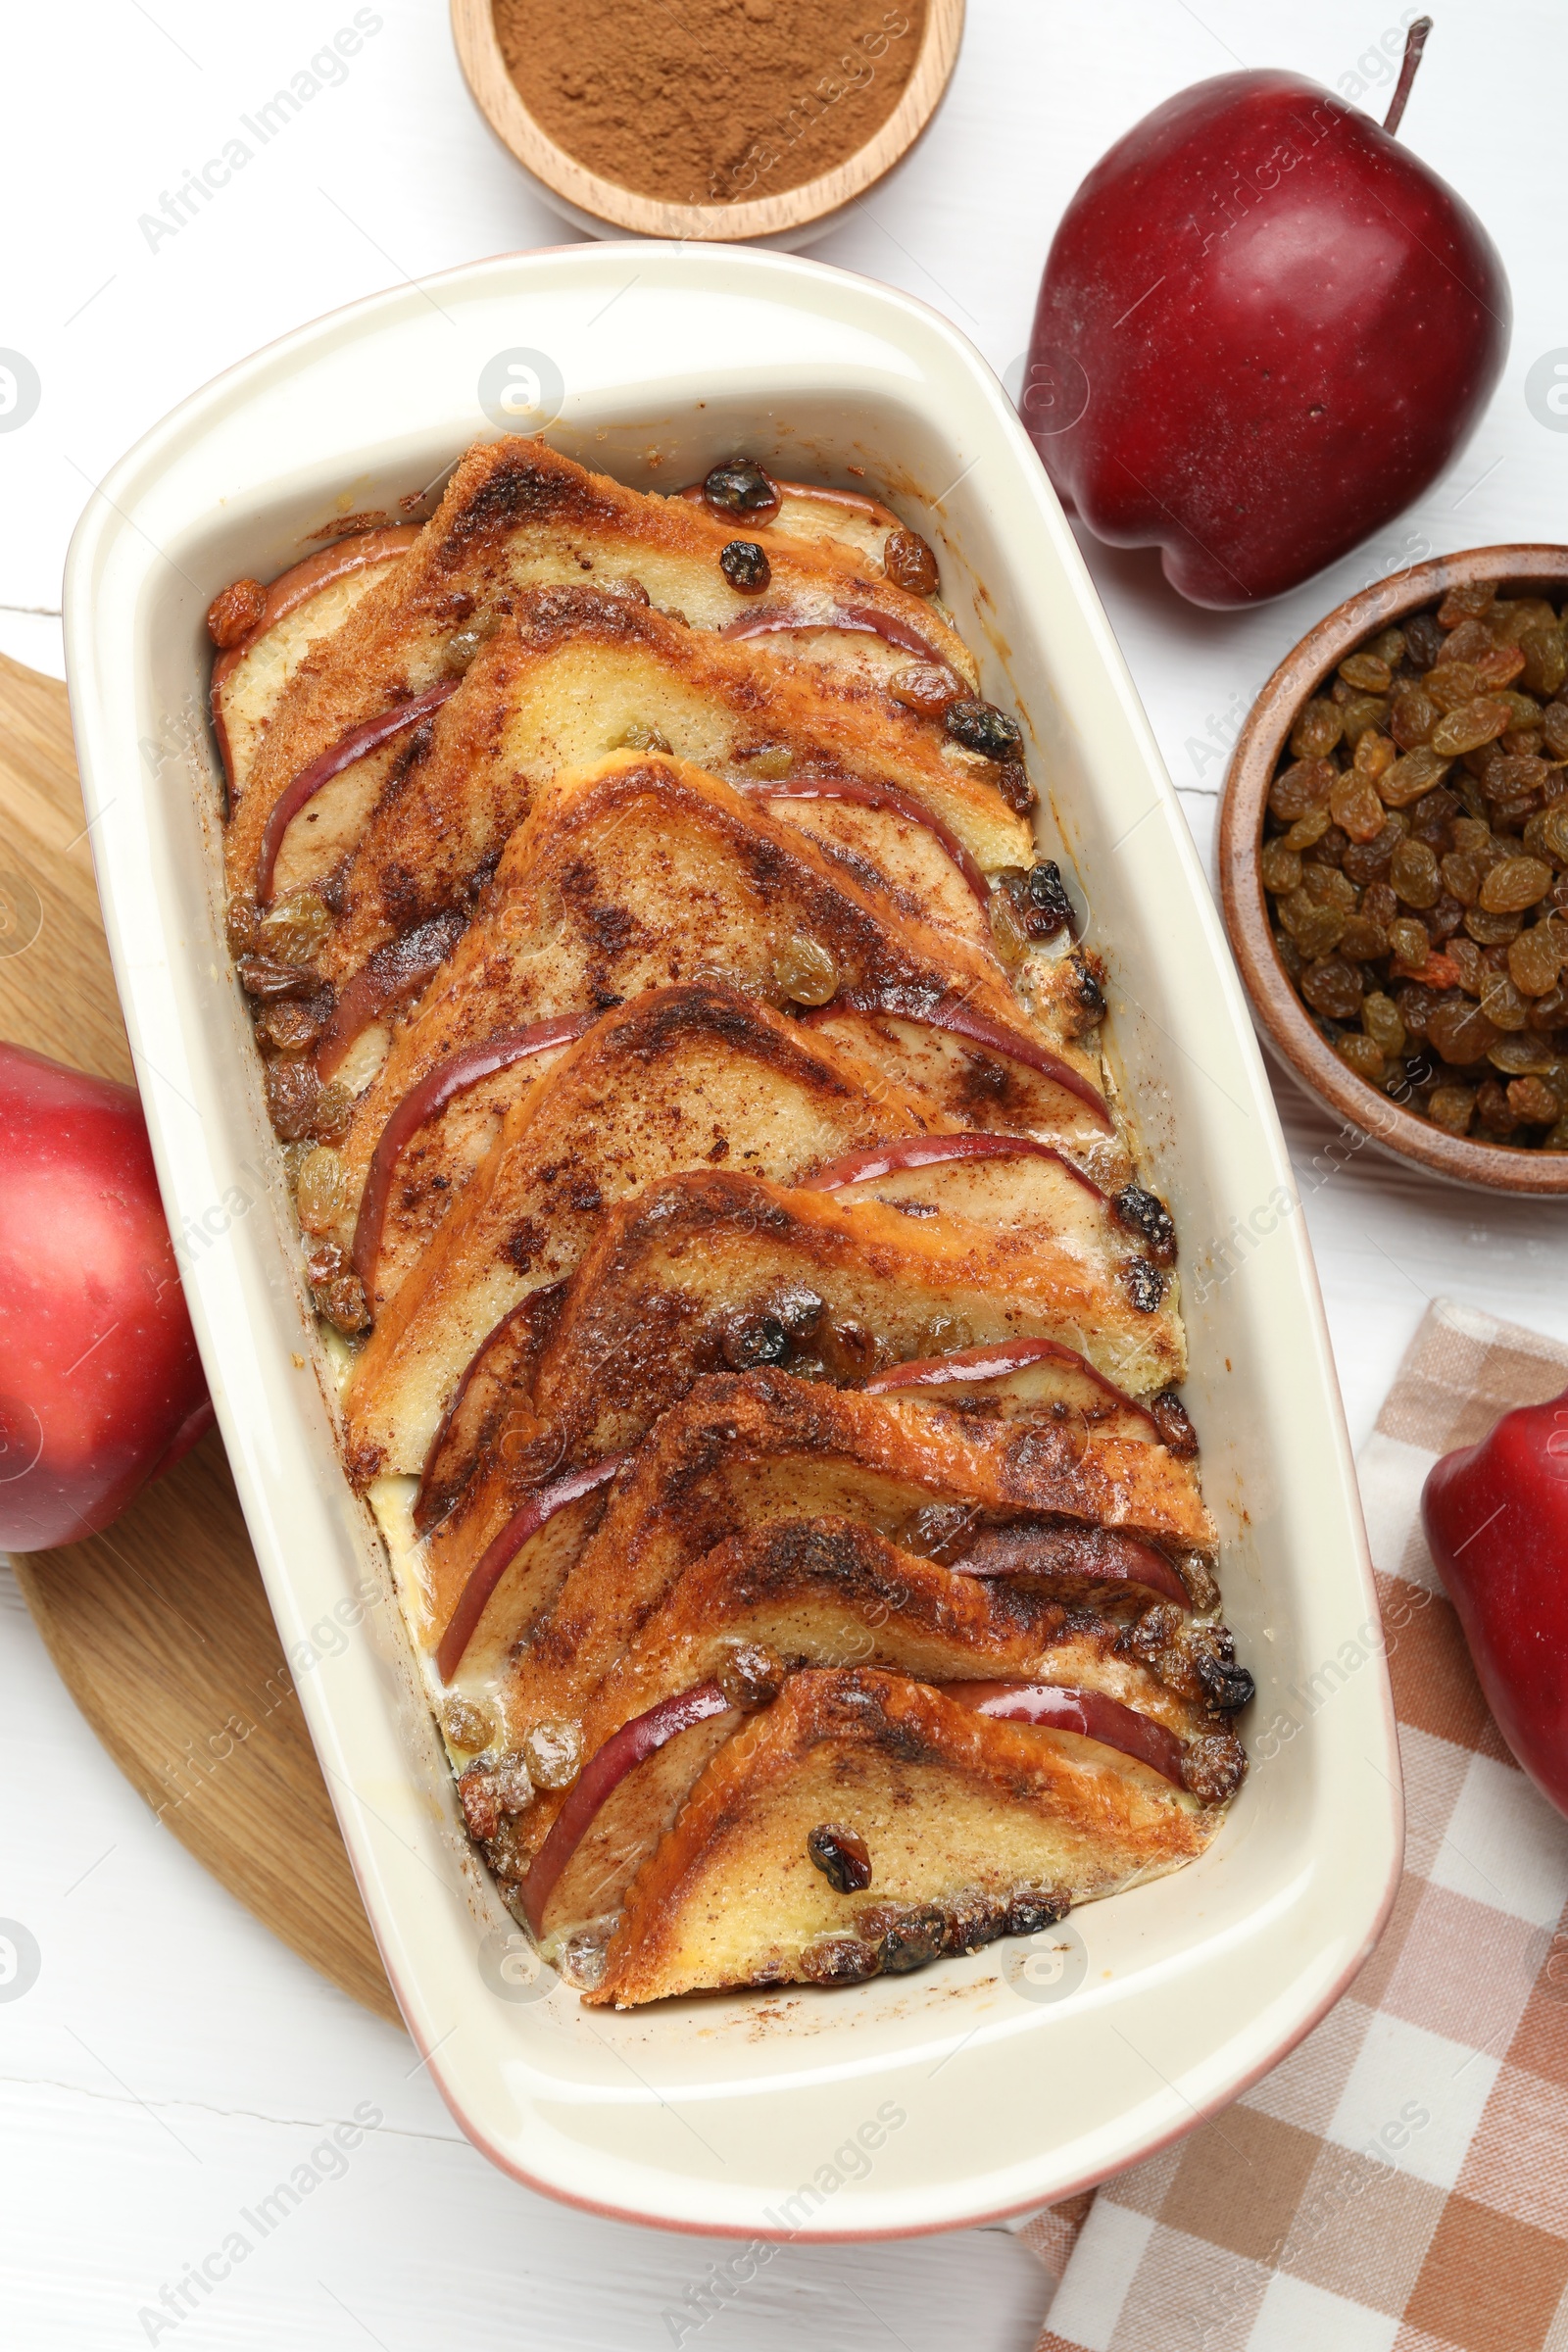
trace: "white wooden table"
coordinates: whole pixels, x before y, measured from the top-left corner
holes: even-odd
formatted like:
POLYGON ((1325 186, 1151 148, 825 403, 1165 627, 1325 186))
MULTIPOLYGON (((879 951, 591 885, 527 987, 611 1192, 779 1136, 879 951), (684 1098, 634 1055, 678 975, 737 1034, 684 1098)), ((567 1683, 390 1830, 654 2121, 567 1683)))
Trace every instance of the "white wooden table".
MULTIPOLYGON (((7 1579, 0 1583, 0 1912, 36 1937, 42 1968, 22 1999, 0 1999, 0 2208, 5 2220, 0 2330, 16 2346, 353 2347, 634 2352, 678 2339, 668 2318, 719 2249, 598 2222, 532 2197, 492 2172, 461 2139, 405 2040, 325 1985, 236 1906, 151 1819, 78 1719, 7 1579), (225 2277, 224 2237, 303 2163, 319 2184, 225 2277), (322 2128, 362 2107, 382 2119, 337 2173, 322 2128), (205 2259, 211 2291, 179 2283, 205 2259)), ((37 368, 42 397, 24 428, 0 433, 0 648, 57 673, 59 576, 68 535, 91 483, 186 390, 293 324, 404 275, 567 235, 485 131, 460 83, 439 0, 381 0, 358 57, 175 234, 151 240, 140 222, 356 16, 347 0, 220 12, 188 0, 88 0, 74 11, 12 10, 0 34, 8 118, 0 158, 7 238, 0 341, 37 368)), ((1568 23, 1550 0, 1443 0, 1404 135, 1477 204, 1507 259, 1517 309, 1503 385, 1470 449, 1423 503, 1322 581, 1253 615, 1218 617, 1180 605, 1147 555, 1089 555, 1200 846, 1207 849, 1226 750, 1245 709, 1284 649, 1348 589, 1428 550, 1568 534, 1568 436, 1537 422, 1523 397, 1530 363, 1567 341, 1560 128, 1568 23)), ((1109 140, 1168 93, 1239 64, 1292 66, 1336 87, 1401 19, 1389 0, 972 0, 964 51, 947 108, 906 172, 815 248, 820 257, 902 286, 948 313, 1004 373, 1022 358, 1041 262, 1062 204, 1109 140)), ((1362 1152, 1324 1181, 1330 1123, 1287 1092, 1280 1103, 1300 1173, 1353 1434, 1364 1436, 1428 1297, 1443 1291, 1568 1338, 1568 1241, 1561 1211, 1442 1192, 1362 1152)), ((704 2352, 827 2352, 890 2342, 909 2352, 1028 2352, 1048 2302, 1044 2273, 1011 2235, 994 2230, 879 2248, 787 2249, 701 2337, 704 2352)))

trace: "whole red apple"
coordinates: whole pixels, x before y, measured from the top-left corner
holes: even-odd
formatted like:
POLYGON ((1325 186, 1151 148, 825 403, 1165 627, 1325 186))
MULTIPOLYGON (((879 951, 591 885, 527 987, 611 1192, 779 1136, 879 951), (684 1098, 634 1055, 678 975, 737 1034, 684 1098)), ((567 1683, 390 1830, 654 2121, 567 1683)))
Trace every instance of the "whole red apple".
POLYGON ((1554 1399, 1506 1413, 1479 1445, 1445 1455, 1427 1476, 1421 1515, 1433 1558, 1459 1618, 1486 1698, 1512 1754, 1557 1809, 1568 1815, 1568 1390, 1554 1399))
POLYGON ((24 1551, 72 1542, 108 1526, 144 1483, 171 1465, 211 1424, 212 1410, 185 1304, 139 1103, 132 1089, 74 1071, 11 1044, 0 1046, 0 1547, 24 1551))
POLYGON ((1495 385, 1506 354, 1512 306, 1499 255, 1467 204, 1393 137, 1428 26, 1415 26, 1387 128, 1313 82, 1277 71, 1248 71, 1203 81, 1155 109, 1109 150, 1074 194, 1054 240, 1043 278, 1021 409, 1054 482, 1099 538, 1116 546, 1161 545, 1165 577, 1191 602, 1223 609, 1278 596, 1350 550, 1421 495, 1465 442, 1495 385))

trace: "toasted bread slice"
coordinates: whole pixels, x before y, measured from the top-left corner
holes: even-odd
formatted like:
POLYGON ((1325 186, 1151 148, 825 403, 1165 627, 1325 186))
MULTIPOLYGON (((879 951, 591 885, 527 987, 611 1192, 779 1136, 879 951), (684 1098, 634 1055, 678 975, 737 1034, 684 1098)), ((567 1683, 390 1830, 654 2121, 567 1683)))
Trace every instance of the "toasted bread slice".
POLYGON ((722 1160, 788 1179, 858 1144, 925 1131, 926 1107, 762 1005, 721 988, 697 986, 652 992, 598 1022, 531 1084, 526 1061, 455 1098, 442 1116, 413 1133, 395 1162, 384 1157, 369 1197, 358 1190, 357 1263, 376 1310, 376 1329, 356 1365, 347 1406, 356 1444, 379 1447, 376 1468, 417 1469, 458 1381, 488 1334, 530 1294, 568 1276, 617 1203, 674 1172, 722 1160))
POLYGON ((917 653, 940 662, 968 684, 976 678, 972 656, 926 601, 895 587, 839 543, 779 538, 771 547, 772 580, 763 597, 749 597, 734 589, 718 564, 721 551, 743 533, 688 501, 646 496, 585 469, 537 441, 509 437, 468 451, 418 542, 362 600, 346 621, 299 666, 261 746, 227 835, 229 895, 251 898, 268 818, 287 785, 364 723, 435 686, 448 671, 448 649, 460 629, 480 627, 530 587, 580 581, 586 572, 623 583, 703 629, 786 623, 772 641, 814 662, 884 676, 917 653))
MULTIPOLYGON (((810 1376, 845 1382, 938 1350, 944 1335, 956 1346, 1032 1337, 1059 1340, 1131 1394, 1152 1396, 1182 1379, 1184 1339, 1172 1298, 1127 1287, 1115 1259, 1057 1240, 1047 1227, 992 1228, 950 1213, 913 1218, 877 1200, 850 1200, 717 1171, 665 1176, 613 1207, 574 1212, 575 1175, 553 1161, 540 1168, 527 1147, 524 1101, 513 1145, 500 1148, 382 1317, 357 1364, 344 1400, 352 1458, 367 1476, 418 1469, 459 1377, 485 1336, 529 1289, 560 1279, 572 1248, 582 1251, 558 1323, 533 1371, 529 1417, 565 1436, 565 1458, 576 1461, 625 1449, 693 1380, 729 1364, 799 1363, 810 1376)), ((731 1122, 749 1150, 767 1150, 773 1098, 751 1123, 731 1122)), ((729 1073, 714 1069, 713 1084, 730 1090, 729 1073)))
MULTIPOLYGON (((1025 1012, 994 955, 906 914, 792 826, 778 822, 753 799, 682 762, 626 752, 556 783, 509 842, 478 916, 413 1011, 402 1016, 362 1115, 377 1126, 439 1062, 499 1033, 570 1012, 597 1010, 650 988, 708 977, 786 1008, 833 990, 886 994, 941 1019, 953 1003, 983 1042, 955 1038, 984 1076, 971 1091, 1000 1126, 1002 1109, 1019 1108, 1027 1131, 1059 1137, 1075 1157, 1123 1173, 1129 1165, 1102 1093, 1098 1058, 1074 1038, 1054 1037, 1025 1012)), ((322 1076, 352 1075, 380 1054, 388 1006, 402 983, 396 944, 348 977, 316 1056, 322 1076)), ((837 1025, 845 1044, 867 1043, 871 1062, 897 1083, 908 1054, 883 1024, 849 1013, 837 1025)), ((342 979, 329 943, 320 967, 334 985, 342 979)), ((956 1085, 946 1061, 935 1067, 949 1095, 956 1085)), ((922 1035, 918 1019, 896 1025, 922 1035)))
MULTIPOLYGON (((492 859, 550 780, 625 745, 663 739, 679 757, 760 796, 776 813, 875 863, 886 881, 971 935, 984 917, 967 883, 938 840, 892 813, 828 800, 769 799, 767 786, 799 790, 803 781, 892 788, 928 811, 987 873, 1032 860, 1029 827, 1001 801, 993 767, 892 701, 871 680, 792 663, 757 644, 731 644, 624 598, 583 585, 529 592, 480 653, 432 725, 429 747, 368 814, 331 892, 341 914, 333 970, 340 979, 408 923, 459 901, 470 876, 492 859)), ((286 834, 278 870, 280 891, 327 876, 346 845, 312 803, 286 834)))
MULTIPOLYGON (((1170 1731, 1179 1742, 1211 1736, 1222 1723, 1196 1661, 1219 1655, 1233 1675, 1233 1645, 1225 1628, 1165 1623, 1171 1612, 1155 1603, 1157 1639, 1144 1639, 1139 1621, 1152 1605, 1149 1590, 1093 1575, 1094 1552, 1085 1545, 1080 1575, 1016 1583, 979 1579, 902 1549, 871 1529, 838 1517, 764 1524, 689 1564, 626 1655, 585 1657, 566 1674, 535 1665, 524 1649, 491 1708, 496 1750, 515 1750, 537 1723, 566 1718, 578 1724, 583 1759, 591 1760, 621 1728, 678 1693, 714 1680, 761 1674, 754 1703, 768 1703, 785 1674, 807 1666, 884 1668, 938 1686, 991 1679, 1094 1689, 1170 1731)), ((566 1790, 539 1789, 508 1839, 512 1859, 539 1850, 566 1800, 566 1790)), ((601 1906, 585 1903, 562 1881, 562 1916, 582 1919, 601 1906)))
POLYGON ((1221 1818, 1137 1762, 1073 1734, 988 1720, 922 1683, 866 1667, 797 1673, 779 1699, 721 1744, 632 1886, 624 1912, 607 1942, 602 1978, 583 1993, 588 2004, 628 2006, 706 1988, 854 1980, 907 1958, 927 1921, 906 1925, 900 1914, 939 1912, 930 1944, 940 1949, 979 1896, 1004 1917, 1024 1890, 1051 1890, 1060 1910, 1194 1859, 1221 1818), (873 1876, 864 1893, 839 1893, 812 1861, 807 1839, 823 1825, 845 1825, 866 1843, 873 1876))
POLYGON ((270 585, 262 617, 239 643, 220 653, 214 663, 211 700, 215 730, 223 761, 231 806, 242 798, 257 752, 281 698, 307 656, 334 633, 381 575, 383 565, 404 556, 419 534, 416 526, 397 526, 350 535, 295 564, 270 585))
POLYGON ((1025 1338, 1055 1339, 1078 1352, 1122 1391, 1147 1397, 1181 1380, 1184 1337, 1169 1294, 1152 1310, 1138 1306, 1110 1251, 1060 1239, 1046 1224, 985 1225, 949 1211, 912 1218, 886 1201, 788 1189, 760 1178, 712 1171, 675 1176, 650 1188, 602 1224, 533 1377, 534 1409, 548 1425, 573 1430, 573 1457, 624 1449, 692 1380, 740 1360, 805 1367, 805 1376, 844 1383, 948 1348, 1025 1338))
MULTIPOLYGON (((856 1146, 927 1132, 941 1117, 831 1042, 817 1039, 761 1003, 715 984, 698 983, 643 993, 593 1022, 576 1040, 518 1060, 440 1101, 442 1087, 422 1099, 440 1105, 412 1127, 418 1105, 388 1136, 377 1093, 362 1104, 343 1144, 339 1222, 332 1237, 354 1253, 377 1316, 411 1274, 443 1285, 446 1261, 428 1253, 436 1232, 461 1197, 467 1262, 518 1261, 516 1237, 526 1224, 536 1236, 529 1253, 541 1280, 558 1280, 575 1261, 581 1247, 556 1248, 547 1238, 564 1205, 584 1218, 659 1177, 718 1161, 787 1179, 856 1146), (479 1189, 470 1197, 464 1189, 478 1169, 479 1189)), ((459 1312, 475 1345, 497 1318, 487 1295, 476 1309, 488 1322, 459 1312)), ((1081 1200, 1092 1212, 1095 1196, 1062 1177, 1063 1209, 1081 1200)))
POLYGON ((599 1672, 628 1648, 688 1563, 749 1528, 782 1518, 846 1516, 910 1548, 931 1550, 942 1538, 1041 1523, 1110 1529, 1155 1547, 1169 1560, 1198 1606, 1212 1605, 1214 1531, 1190 1464, 1113 1425, 981 1420, 906 1394, 870 1395, 769 1371, 706 1377, 663 1414, 591 1517, 577 1509, 565 1544, 555 1520, 509 1551, 505 1533, 564 1457, 554 1431, 510 1447, 498 1444, 468 1493, 420 1548, 421 1642, 443 1654, 443 1677, 490 1691, 519 1635, 529 1633, 541 1671, 599 1672), (469 1629, 455 1656, 442 1638, 459 1621, 469 1629))

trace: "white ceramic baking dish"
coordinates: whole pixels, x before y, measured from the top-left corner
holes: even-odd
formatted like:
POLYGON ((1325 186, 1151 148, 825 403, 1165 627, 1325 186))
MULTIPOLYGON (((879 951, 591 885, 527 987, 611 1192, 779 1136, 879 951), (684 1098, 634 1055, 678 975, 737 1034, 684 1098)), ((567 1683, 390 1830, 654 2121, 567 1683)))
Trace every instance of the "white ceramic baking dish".
POLYGON ((1274 1108, 1218 921, 1128 674, 1047 478, 995 376, 953 327, 911 299, 804 260, 738 249, 604 244, 491 260, 360 303, 275 343, 187 401, 115 467, 76 531, 65 586, 73 710, 110 943, 191 1309, 248 1523, 369 1917, 410 2028, 461 2127, 495 2162, 534 2186, 611 2214, 697 2230, 832 2237, 925 2231, 1006 2215, 1094 2182, 1186 2132, 1276 2062, 1343 1990, 1382 1926, 1400 1861, 1398 1768, 1363 1528, 1314 1276, 1274 1108), (506 1943, 511 1925, 467 1847, 369 1523, 339 1474, 322 1373, 241 1000, 221 941, 217 763, 205 724, 208 600, 235 574, 275 575, 343 513, 397 508, 495 425, 480 400, 500 355, 544 394, 557 445, 636 484, 674 488, 739 448, 793 475, 865 480, 935 541, 957 622, 982 657, 987 691, 1025 715, 1051 802, 1042 834, 1070 858, 1112 975, 1110 1039, 1182 1236, 1193 1366, 1188 1392, 1222 1536, 1225 1609, 1260 1687, 1247 1729, 1254 1768, 1217 1842, 1196 1867, 1075 1913, 1055 1954, 1008 1944, 848 1992, 707 1998, 620 2016, 588 2012, 506 1943))

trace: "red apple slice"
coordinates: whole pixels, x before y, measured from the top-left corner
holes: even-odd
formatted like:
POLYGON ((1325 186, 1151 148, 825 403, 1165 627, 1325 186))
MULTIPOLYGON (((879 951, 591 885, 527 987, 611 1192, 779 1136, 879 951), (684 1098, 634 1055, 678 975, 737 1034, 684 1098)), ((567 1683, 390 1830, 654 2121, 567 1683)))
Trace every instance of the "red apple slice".
POLYGON ((1114 1128, 1106 1101, 1088 1079, 1058 1055, 1027 1034, 980 1013, 958 996, 936 998, 896 982, 877 987, 847 991, 801 1016, 807 1024, 834 1018, 846 1012, 878 1015, 940 1028, 1042 1073, 1082 1102, 1108 1133, 1114 1128))
POLYGON ((944 1387, 959 1383, 980 1383, 1007 1376, 1042 1362, 1057 1362, 1094 1385, 1107 1399, 1146 1422, 1155 1441, 1161 1442, 1157 1421, 1149 1409, 1108 1381, 1081 1354, 1053 1340, 1038 1338, 1000 1342, 957 1350, 944 1356, 914 1360, 891 1367, 860 1384, 864 1394, 882 1394, 912 1387, 944 1387))
POLYGON ((459 1422, 474 1383, 494 1362, 498 1371, 506 1349, 514 1342, 525 1345, 545 1300, 559 1302, 564 1283, 526 1293, 486 1334, 464 1368, 439 1422, 424 1462, 412 1510, 412 1523, 416 1536, 428 1537, 455 1506, 461 1489, 432 1490, 448 1441, 459 1422))
POLYGON ((829 800, 892 811, 931 833, 958 870, 982 908, 989 904, 991 885, 960 839, 914 796, 892 784, 875 785, 849 779, 807 777, 753 786, 760 797, 774 800, 829 800))
POLYGON ((592 1821, 626 1774, 681 1732, 729 1709, 731 1704, 715 1682, 707 1682, 666 1699, 625 1724, 597 1751, 576 1782, 523 1881, 523 1899, 528 1922, 538 1936, 549 1899, 592 1821))
POLYGON ((262 838, 256 880, 256 901, 265 906, 271 901, 275 864, 289 824, 304 806, 347 767, 405 731, 416 726, 454 694, 463 680, 453 677, 442 680, 419 695, 353 728, 318 757, 284 788, 269 816, 262 838))
POLYGON ((965 1555, 952 1563, 954 1572, 987 1580, 1014 1576, 1066 1576, 1087 1582, 1104 1582, 1138 1586, 1190 1611, 1192 1599, 1172 1564, 1152 1545, 1111 1529, 1059 1527, 1045 1529, 996 1529, 983 1532, 965 1555))
MULTIPOLYGON (((826 614, 806 614, 781 607, 764 608, 738 615, 718 632, 721 638, 743 640, 779 632, 812 632, 826 630, 876 634, 895 647, 911 654, 955 676, 952 664, 930 639, 902 617, 870 606, 838 606, 826 614)), ((959 692, 969 691, 960 683, 959 692)))
POLYGON ((261 638, 273 626, 330 585, 362 568, 402 556, 419 535, 420 525, 387 527, 348 536, 316 553, 287 569, 269 585, 262 618, 237 643, 218 653, 210 682, 216 691, 261 638))
POLYGON ((398 1102, 380 1133, 370 1162, 357 1219, 351 1254, 354 1267, 368 1295, 371 1290, 392 1180, 402 1152, 418 1129, 435 1117, 461 1093, 533 1055, 575 1041, 594 1022, 595 1014, 583 1013, 557 1017, 498 1034, 439 1063, 398 1102))
POLYGON ((611 1482, 628 1456, 614 1454, 567 1474, 533 1493, 493 1539, 470 1573, 436 1649, 436 1667, 443 1682, 451 1682, 504 1573, 525 1542, 540 1531, 561 1509, 611 1482))
POLYGON ((1049 1158, 1099 1200, 1105 1200, 1101 1188, 1060 1152, 1039 1141, 993 1132, 964 1130, 900 1138, 843 1155, 802 1181, 801 1189, 832 1193, 859 1183, 914 1169, 965 1160, 1024 1156, 1049 1158))
POLYGON ((314 1055, 318 1072, 324 1081, 331 1077, 362 1031, 390 1007, 414 994, 444 962, 466 927, 467 917, 456 908, 434 915, 377 951, 344 987, 314 1055))
POLYGON ((945 1684, 944 1695, 989 1717, 1070 1732, 1094 1740, 1134 1757, 1178 1787, 1184 1787, 1182 1742, 1170 1731, 1093 1688, 997 1682, 945 1684))

